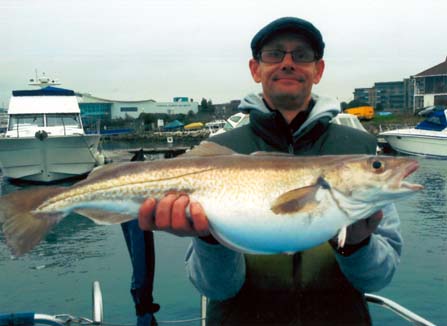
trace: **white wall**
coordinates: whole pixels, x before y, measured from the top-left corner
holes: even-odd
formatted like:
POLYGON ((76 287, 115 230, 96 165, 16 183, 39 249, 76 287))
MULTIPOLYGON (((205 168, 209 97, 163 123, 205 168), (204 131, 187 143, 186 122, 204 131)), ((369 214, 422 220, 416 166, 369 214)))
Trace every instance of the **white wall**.
POLYGON ((113 102, 111 112, 112 119, 121 118, 125 118, 126 115, 136 119, 142 113, 149 113, 184 114, 188 114, 191 110, 194 114, 198 112, 198 102, 113 102), (136 111, 129 111, 129 108, 136 108, 136 111))
POLYGON ((132 101, 120 101, 97 98, 88 94, 83 94, 78 99, 80 103, 111 103, 111 119, 124 118, 127 116, 134 118, 138 118, 141 113, 152 113, 181 114, 187 114, 191 111, 196 114, 198 111, 198 102, 156 102, 152 100, 132 101), (130 112, 129 108, 136 110, 130 112), (127 108, 128 111, 123 111, 127 108))

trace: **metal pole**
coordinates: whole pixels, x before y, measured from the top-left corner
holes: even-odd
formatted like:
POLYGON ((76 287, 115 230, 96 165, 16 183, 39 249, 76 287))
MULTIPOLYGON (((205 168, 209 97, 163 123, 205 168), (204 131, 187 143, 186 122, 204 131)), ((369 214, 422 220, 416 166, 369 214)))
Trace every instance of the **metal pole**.
POLYGON ((437 326, 418 315, 389 299, 376 295, 366 293, 365 296, 367 302, 373 303, 389 309, 399 315, 403 318, 413 323, 413 326, 437 326))
POLYGON ((99 281, 95 281, 94 280, 92 289, 93 309, 93 313, 92 318, 94 323, 101 324, 103 320, 103 303, 102 294, 99 281))
POLYGON ((202 295, 201 298, 201 326, 206 326, 207 310, 207 299, 206 297, 202 295))

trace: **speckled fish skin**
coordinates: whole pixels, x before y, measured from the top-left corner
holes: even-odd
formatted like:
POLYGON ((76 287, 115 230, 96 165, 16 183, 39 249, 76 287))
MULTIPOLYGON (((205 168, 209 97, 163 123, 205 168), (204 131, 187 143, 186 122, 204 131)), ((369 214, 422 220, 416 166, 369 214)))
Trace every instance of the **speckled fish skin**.
POLYGON ((269 153, 256 153, 252 155, 239 155, 224 147, 211 143, 205 143, 185 155, 175 159, 149 162, 134 162, 101 168, 90 175, 87 179, 67 188, 46 187, 41 189, 16 192, 0 198, 0 218, 8 245, 16 256, 28 251, 41 240, 51 227, 73 211, 90 218, 99 224, 111 224, 120 223, 136 218, 141 204, 148 197, 160 198, 171 192, 184 193, 202 204, 209 220, 212 234, 224 245, 243 252, 269 254, 300 251, 317 245, 331 238, 342 228, 362 218, 366 218, 390 202, 413 193, 423 187, 403 182, 403 179, 417 169, 418 163, 412 159, 356 155, 340 156, 301 157, 269 153))

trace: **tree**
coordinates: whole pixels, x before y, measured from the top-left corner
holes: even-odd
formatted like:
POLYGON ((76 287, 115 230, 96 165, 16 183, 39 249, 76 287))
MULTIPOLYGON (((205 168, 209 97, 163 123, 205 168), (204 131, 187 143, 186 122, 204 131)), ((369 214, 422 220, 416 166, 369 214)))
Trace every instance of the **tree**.
POLYGON ((201 103, 199 107, 199 111, 205 113, 214 113, 215 109, 211 99, 207 100, 204 98, 202 98, 201 103))
POLYGON ((145 125, 150 125, 151 123, 155 123, 157 120, 154 114, 146 113, 141 113, 138 119, 144 122, 145 125))
POLYGON ((209 99, 207 105, 208 112, 214 112, 215 109, 211 99, 209 99))
POLYGON ((199 111, 203 112, 207 112, 208 110, 208 103, 206 99, 204 98, 202 98, 201 103, 199 107, 199 111))

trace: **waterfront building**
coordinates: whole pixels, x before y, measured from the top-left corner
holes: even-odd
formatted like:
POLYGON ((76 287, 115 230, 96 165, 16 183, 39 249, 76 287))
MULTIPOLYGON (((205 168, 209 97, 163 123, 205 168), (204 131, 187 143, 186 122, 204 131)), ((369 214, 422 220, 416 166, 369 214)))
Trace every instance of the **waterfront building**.
POLYGON ((413 112, 421 108, 433 105, 447 105, 447 57, 446 61, 425 70, 402 81, 380 82, 376 82, 372 88, 355 88, 354 93, 354 100, 366 103, 378 109, 379 108, 396 112, 413 112))
POLYGON ((447 56, 445 61, 439 64, 425 70, 413 76, 412 77, 414 88, 414 101, 413 106, 415 110, 425 107, 435 105, 443 105, 447 106, 447 56))
POLYGON ((386 110, 395 111, 403 111, 404 107, 404 85, 402 81, 393 81, 389 82, 377 82, 374 84, 375 94, 375 108, 380 107, 386 110))
POLYGON ((403 81, 404 102, 404 110, 407 112, 413 112, 414 102, 413 98, 414 96, 414 86, 413 79, 411 78, 405 78, 403 81))
POLYGON ((167 114, 172 115, 179 114, 183 114, 187 115, 191 112, 195 114, 198 112, 198 103, 193 101, 186 97, 175 97, 173 102, 157 102, 152 99, 132 101, 120 100, 116 100, 101 98, 85 93, 78 93, 77 95, 83 121, 85 125, 93 126, 101 120, 101 124, 107 124, 114 119, 137 119, 141 113, 160 114, 167 114))
POLYGON ((405 93, 404 82, 400 81, 392 81, 390 82, 376 82, 373 87, 369 88, 356 88, 354 92, 354 100, 368 104, 378 109, 393 111, 405 111, 406 107, 404 103, 405 103, 405 93))
POLYGON ((356 88, 354 91, 354 100, 367 104, 371 106, 375 107, 375 91, 374 87, 369 87, 371 88, 356 88))

